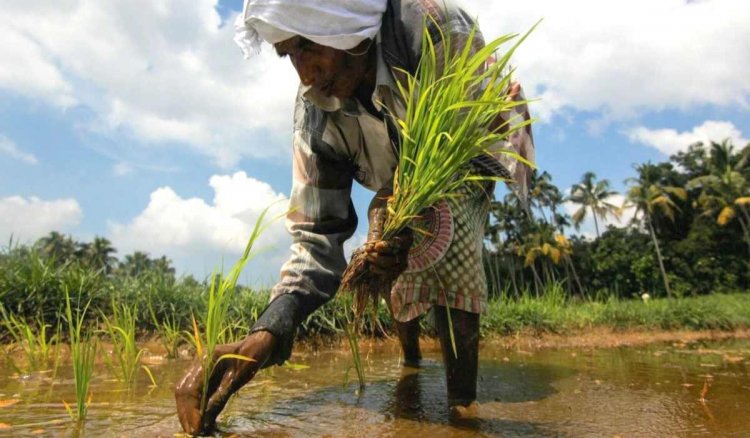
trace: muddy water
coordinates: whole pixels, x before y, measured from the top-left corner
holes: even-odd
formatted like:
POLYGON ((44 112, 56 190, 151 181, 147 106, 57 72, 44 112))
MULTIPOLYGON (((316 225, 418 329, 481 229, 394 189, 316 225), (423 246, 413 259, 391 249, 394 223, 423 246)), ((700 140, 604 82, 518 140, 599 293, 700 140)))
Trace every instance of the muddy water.
MULTIPOLYGON (((352 369, 348 385, 344 380, 349 364, 348 350, 295 354, 292 360, 303 367, 267 369, 242 391, 219 421, 225 436, 387 436, 435 438, 453 436, 624 436, 750 436, 750 340, 713 342, 673 343, 634 348, 511 350, 484 344, 481 355, 479 391, 480 411, 476 420, 449 421, 443 370, 437 349, 428 347, 426 365, 419 370, 401 368, 394 344, 365 347, 368 386, 362 394, 357 393, 352 369)), ((93 400, 85 426, 77 432, 70 424, 62 400, 70 402, 75 398, 70 366, 61 366, 55 377, 48 372, 19 377, 0 365, 0 436, 172 436, 179 430, 170 389, 190 362, 177 360, 157 363, 150 365, 159 386, 151 389, 144 373, 132 390, 108 379, 106 370, 99 368, 93 384, 93 400)))

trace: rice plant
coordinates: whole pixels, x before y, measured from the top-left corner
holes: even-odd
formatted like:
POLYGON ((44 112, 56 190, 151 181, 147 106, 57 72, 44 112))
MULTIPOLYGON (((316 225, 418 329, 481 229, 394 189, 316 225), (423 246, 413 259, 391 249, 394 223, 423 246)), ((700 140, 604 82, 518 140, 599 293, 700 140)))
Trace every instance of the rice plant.
MULTIPOLYGON (((345 321, 344 328, 344 332, 348 341, 352 355, 353 365, 357 375, 359 386, 359 392, 365 389, 365 374, 359 347, 359 337, 358 335, 361 329, 361 323, 362 319, 355 316, 351 316, 348 310, 350 306, 348 305, 344 305, 344 315, 345 321)), ((346 373, 345 380, 345 385, 348 381, 349 368, 346 373)))
POLYGON ((97 343, 83 331, 83 325, 90 302, 89 300, 81 310, 80 303, 77 303, 74 316, 72 309, 69 290, 66 286, 65 291, 66 304, 65 313, 67 322, 70 347, 70 352, 74 374, 76 400, 75 411, 64 402, 71 419, 79 422, 83 421, 86 417, 91 398, 89 391, 89 386, 92 378, 97 349, 97 343))
POLYGON ((133 383, 136 373, 139 368, 139 362, 144 350, 137 347, 135 334, 137 309, 135 305, 129 306, 125 304, 118 306, 113 299, 111 307, 112 311, 111 319, 102 314, 105 325, 105 331, 112 344, 112 356, 105 356, 105 360, 110 369, 117 379, 129 385, 133 383))
POLYGON ((178 355, 178 350, 181 343, 183 342, 182 331, 177 317, 174 313, 160 319, 156 315, 150 303, 149 302, 148 307, 150 316, 157 333, 159 340, 166 351, 169 358, 176 358, 178 355))
MULTIPOLYGON (((429 30, 424 29, 420 62, 415 74, 404 71, 405 83, 397 82, 401 98, 405 106, 405 116, 391 114, 400 130, 400 144, 397 169, 394 176, 393 193, 387 200, 387 215, 381 240, 388 241, 397 236, 428 208, 444 198, 456 198, 460 187, 500 178, 474 174, 469 163, 475 158, 492 153, 491 149, 520 129, 524 129, 532 121, 508 121, 498 123, 502 116, 515 106, 527 103, 509 98, 511 75, 507 72, 509 59, 528 33, 516 41, 504 55, 498 56, 496 62, 487 66, 487 60, 504 44, 512 40, 516 35, 501 36, 475 51, 476 29, 472 30, 463 47, 452 47, 451 35, 441 34, 443 56, 438 56, 438 50, 429 30)), ((352 260, 344 274, 341 290, 350 290, 356 294, 355 308, 360 315, 369 297, 376 297, 386 291, 394 279, 371 274, 367 267, 366 254, 360 251, 352 260)), ((503 153, 527 165, 532 165, 512 150, 502 149, 493 153, 503 153)))
POLYGON ((260 215, 256 222, 244 251, 242 255, 226 276, 214 274, 211 280, 205 314, 202 319, 202 331, 194 315, 192 319, 193 331, 191 340, 195 346, 203 371, 203 382, 200 408, 201 416, 205 413, 208 399, 209 380, 217 363, 222 360, 233 359, 251 362, 255 360, 241 355, 227 354, 215 358, 216 347, 221 343, 222 336, 226 336, 226 329, 231 327, 227 317, 231 302, 236 290, 236 284, 240 274, 246 264, 255 254, 253 248, 258 238, 278 216, 264 223, 268 208, 266 208, 260 215))
POLYGON ((14 346, 21 349, 25 358, 25 365, 23 369, 14 361, 9 351, 7 351, 10 362, 17 371, 33 372, 47 369, 52 359, 59 357, 59 349, 60 327, 59 322, 53 334, 48 331, 51 327, 41 316, 36 319, 32 325, 22 318, 8 312, 4 306, 0 305, 1 324, 7 332, 14 346))

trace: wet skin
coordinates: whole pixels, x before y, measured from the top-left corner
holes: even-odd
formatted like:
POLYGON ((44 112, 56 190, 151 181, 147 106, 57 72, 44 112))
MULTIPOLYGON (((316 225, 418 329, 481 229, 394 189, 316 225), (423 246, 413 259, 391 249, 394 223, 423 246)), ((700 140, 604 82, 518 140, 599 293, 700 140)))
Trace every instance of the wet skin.
POLYGON ((215 429, 215 420, 233 394, 252 379, 257 372, 270 357, 276 346, 276 339, 270 332, 260 331, 249 335, 241 342, 231 344, 217 345, 214 357, 214 361, 225 354, 236 354, 253 359, 253 361, 247 361, 232 359, 226 359, 218 362, 209 381, 208 398, 205 415, 201 416, 200 407, 203 390, 203 372, 200 362, 196 361, 183 378, 176 385, 175 395, 178 417, 183 430, 188 434, 195 435, 210 433, 215 429))
MULTIPOLYGON (((277 339, 268 331, 259 331, 249 335, 241 342, 216 346, 215 359, 229 353, 252 358, 252 362, 230 359, 219 361, 210 378, 207 392, 209 399, 204 415, 199 411, 203 387, 203 371, 198 360, 176 385, 175 396, 179 421, 184 431, 192 435, 205 434, 214 431, 217 417, 233 394, 250 381, 269 359, 277 345, 277 339)), ((274 45, 279 56, 289 57, 303 84, 311 86, 326 95, 341 98, 356 97, 362 102, 372 95, 375 82, 375 50, 368 40, 348 52, 319 45, 298 36, 274 45)), ((446 375, 448 379, 449 399, 452 403, 465 404, 475 398, 478 348, 478 315, 456 310, 451 312, 458 352, 458 359, 446 357, 446 350, 453 356, 448 336, 447 319, 437 316, 438 328, 446 365, 446 375)), ((397 254, 400 242, 387 242, 381 241, 376 244, 371 243, 364 246, 368 262, 383 271, 404 270, 406 266, 406 254, 397 254)), ((421 358, 419 347, 419 320, 406 323, 395 323, 407 365, 418 366, 421 358)), ((446 315, 445 307, 436 307, 437 315, 446 315)))

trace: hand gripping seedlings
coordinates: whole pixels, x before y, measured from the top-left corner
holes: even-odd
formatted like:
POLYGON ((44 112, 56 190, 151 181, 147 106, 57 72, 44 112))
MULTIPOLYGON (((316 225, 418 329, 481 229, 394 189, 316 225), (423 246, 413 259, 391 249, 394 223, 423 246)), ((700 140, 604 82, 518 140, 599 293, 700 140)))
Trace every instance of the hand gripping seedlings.
MULTIPOLYGON (((511 71, 508 67, 510 57, 534 28, 516 40, 507 52, 499 57, 494 55, 500 46, 514 39, 516 35, 503 35, 476 51, 476 30, 472 31, 462 47, 451 47, 450 35, 441 34, 441 46, 436 45, 425 25, 422 41, 421 60, 414 74, 401 70, 406 80, 397 82, 405 109, 403 118, 390 112, 390 116, 398 127, 400 136, 398 163, 394 176, 393 193, 387 200, 387 215, 380 240, 365 245, 398 245, 401 240, 409 242, 407 229, 419 233, 425 231, 412 227, 411 223, 439 200, 458 197, 459 187, 491 180, 505 180, 498 176, 488 176, 472 173, 470 164, 472 160, 487 155, 505 154, 529 166, 533 166, 515 151, 508 149, 493 149, 533 121, 502 120, 513 107, 527 102, 510 98, 511 71), (494 56, 497 61, 488 65, 488 59, 494 56)), ((343 275, 341 289, 354 293, 355 315, 362 315, 368 299, 377 300, 381 295, 386 297, 396 277, 391 273, 373 272, 368 263, 366 251, 356 251, 343 275)))

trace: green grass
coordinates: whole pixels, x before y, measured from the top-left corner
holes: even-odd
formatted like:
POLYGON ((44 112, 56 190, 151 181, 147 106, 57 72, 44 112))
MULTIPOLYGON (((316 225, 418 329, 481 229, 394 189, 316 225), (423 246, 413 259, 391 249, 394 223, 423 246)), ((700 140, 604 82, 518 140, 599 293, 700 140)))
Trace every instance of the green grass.
POLYGON ((180 346, 184 339, 182 335, 183 331, 176 315, 172 314, 159 319, 153 309, 149 302, 149 312, 154 329, 157 336, 162 345, 166 350, 168 358, 177 358, 180 346))
POLYGON ((2 318, 0 324, 7 332, 11 343, 6 349, 6 356, 13 367, 20 372, 33 372, 47 369, 51 362, 57 363, 59 352, 60 324, 58 324, 53 334, 48 331, 52 326, 46 323, 41 316, 30 322, 16 315, 10 313, 0 304, 0 314, 2 318), (13 360, 12 351, 13 347, 22 349, 25 362, 20 364, 13 360))
POLYGON ((105 324, 105 331, 112 345, 111 355, 104 355, 105 362, 117 379, 131 386, 134 381, 139 367, 140 358, 144 351, 136 345, 136 322, 137 306, 123 303, 118 306, 113 299, 111 306, 111 317, 102 314, 102 318, 105 324))
POLYGON ((518 299, 511 298, 506 294, 490 301, 488 311, 481 320, 483 334, 513 335, 520 332, 568 334, 594 327, 610 328, 616 330, 731 330, 750 327, 750 294, 746 293, 705 295, 693 297, 653 299, 646 301, 640 299, 626 300, 612 298, 605 301, 585 300, 572 300, 564 297, 562 284, 550 286, 538 298, 528 291, 522 293, 518 299))
POLYGON ((76 305, 75 314, 72 309, 69 291, 65 289, 66 299, 65 317, 67 321, 70 351, 74 374, 76 401, 75 410, 65 403, 66 408, 70 416, 74 421, 81 422, 85 420, 90 402, 89 386, 92 379, 97 350, 97 342, 91 338, 89 333, 84 330, 85 317, 90 305, 90 301, 81 309, 79 299, 76 305))

